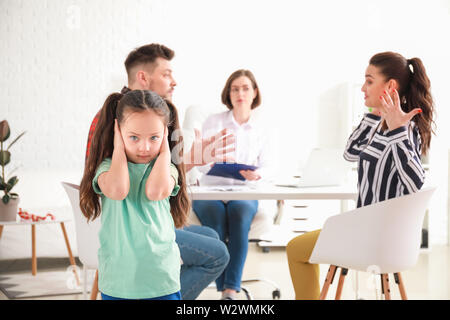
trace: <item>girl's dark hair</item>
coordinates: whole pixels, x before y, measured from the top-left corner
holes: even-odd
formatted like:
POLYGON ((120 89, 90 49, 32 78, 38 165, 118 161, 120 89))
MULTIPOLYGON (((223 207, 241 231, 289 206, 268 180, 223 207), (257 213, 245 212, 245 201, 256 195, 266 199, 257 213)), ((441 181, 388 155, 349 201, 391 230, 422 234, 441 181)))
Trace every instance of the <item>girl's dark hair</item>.
POLYGON ((252 72, 244 69, 240 69, 232 73, 226 82, 225 86, 222 91, 221 100, 222 98, 222 103, 226 105, 228 109, 232 110, 233 108, 230 97, 231 85, 234 80, 242 76, 248 77, 252 83, 253 89, 257 89, 257 94, 252 103, 251 109, 258 107, 261 103, 261 95, 255 78, 252 72))
POLYGON ((370 59, 369 64, 378 68, 380 73, 384 75, 387 81, 393 79, 397 81, 399 86, 398 90, 402 109, 405 113, 409 112, 415 108, 421 108, 423 112, 412 118, 418 127, 422 141, 422 154, 426 155, 430 147, 431 135, 434 131, 433 128, 435 124, 433 119, 434 111, 433 101, 430 90, 430 81, 426 73, 425 68, 422 62, 419 58, 406 59, 402 55, 392 52, 383 52, 375 55, 370 59))
MULTIPOLYGON (((87 159, 83 176, 80 186, 80 208, 88 220, 97 218, 101 212, 101 208, 98 195, 93 190, 92 182, 94 178, 98 167, 104 159, 112 157, 114 146, 114 121, 117 117, 119 125, 123 120, 125 111, 140 112, 151 110, 161 117, 164 123, 168 128, 168 132, 169 146, 171 151, 177 146, 178 155, 172 155, 172 159, 183 155, 183 138, 180 134, 180 129, 177 110, 171 102, 163 100, 160 96, 153 92, 148 90, 135 90, 131 91, 125 87, 122 91, 127 93, 112 93, 106 100, 100 112, 100 116, 93 136, 91 149, 87 159), (171 137, 175 135, 179 138, 175 141, 172 141, 171 137)), ((185 225, 190 207, 190 203, 186 188, 186 180, 184 164, 182 161, 178 160, 174 163, 179 173, 178 182, 180 189, 177 195, 169 198, 172 217, 177 228, 181 227, 185 225)))

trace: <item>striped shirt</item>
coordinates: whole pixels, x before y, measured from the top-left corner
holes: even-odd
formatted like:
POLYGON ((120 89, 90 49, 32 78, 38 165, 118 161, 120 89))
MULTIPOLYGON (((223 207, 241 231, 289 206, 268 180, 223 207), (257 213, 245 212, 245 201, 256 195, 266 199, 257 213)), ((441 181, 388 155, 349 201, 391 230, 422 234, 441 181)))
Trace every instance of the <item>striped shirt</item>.
POLYGON ((421 188, 424 182, 425 172, 420 161, 421 147, 421 139, 418 128, 413 120, 407 125, 391 131, 381 129, 380 123, 381 117, 371 114, 365 114, 360 124, 351 135, 347 143, 344 154, 344 158, 349 161, 358 161, 358 200, 357 207, 364 206, 389 199, 416 192, 421 188))

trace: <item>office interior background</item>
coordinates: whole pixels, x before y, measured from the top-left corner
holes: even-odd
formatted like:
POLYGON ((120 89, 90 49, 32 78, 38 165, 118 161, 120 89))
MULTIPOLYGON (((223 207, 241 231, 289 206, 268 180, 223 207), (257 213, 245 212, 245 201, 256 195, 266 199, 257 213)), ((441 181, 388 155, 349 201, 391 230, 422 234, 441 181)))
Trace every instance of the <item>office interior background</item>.
POLYGON ((427 183, 439 186, 430 205, 429 226, 430 244, 448 244, 449 230, 448 183, 449 179, 450 95, 449 85, 450 63, 450 1, 439 0, 423 1, 351 0, 291 1, 239 0, 217 1, 71 0, 1 0, 0 5, 0 70, 1 120, 8 119, 13 137, 23 131, 28 131, 12 149, 12 162, 7 168, 21 179, 15 189, 20 195, 22 208, 70 206, 59 181, 79 182, 83 172, 86 141, 90 123, 108 95, 128 84, 123 63, 131 49, 158 41, 176 52, 172 64, 177 85, 172 99, 180 111, 181 121, 189 106, 199 106, 213 113, 227 110, 220 102, 221 92, 227 78, 234 71, 241 68, 249 69, 255 74, 262 96, 262 104, 259 111, 267 117, 277 143, 278 167, 282 174, 288 174, 303 166, 311 149, 315 147, 330 147, 343 148, 350 133, 365 110, 363 95, 360 90, 369 58, 380 51, 398 51, 407 58, 418 57, 422 59, 431 81, 436 110, 436 131, 427 160, 429 167, 427 183))

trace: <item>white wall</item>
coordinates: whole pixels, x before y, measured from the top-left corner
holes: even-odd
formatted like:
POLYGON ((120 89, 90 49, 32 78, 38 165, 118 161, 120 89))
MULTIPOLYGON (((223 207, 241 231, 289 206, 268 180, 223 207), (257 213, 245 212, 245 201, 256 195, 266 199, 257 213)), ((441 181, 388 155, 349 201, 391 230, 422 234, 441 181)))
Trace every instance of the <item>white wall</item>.
POLYGON ((123 62, 130 49, 152 42, 160 42, 174 49, 176 54, 173 64, 178 85, 173 99, 181 112, 192 103, 221 111, 220 93, 229 74, 240 67, 253 70, 261 88, 264 109, 270 114, 279 133, 285 168, 294 168, 303 163, 310 148, 317 146, 341 146, 345 143, 348 127, 347 85, 362 82, 368 60, 375 53, 388 50, 397 51, 408 57, 418 56, 423 60, 432 83, 437 112, 437 135, 434 139, 430 159, 432 167, 439 174, 429 177, 441 185, 431 220, 431 242, 444 243, 447 238, 447 186, 449 130, 443 120, 449 119, 450 100, 448 86, 450 47, 448 39, 450 28, 450 1, 331 1, 245 1, 239 0, 217 1, 71 0, 1 0, 0 5, 0 82, 0 119, 8 119, 14 136, 24 130, 28 133, 13 148, 13 162, 7 169, 20 165, 16 172, 21 180, 17 188, 22 198, 22 207, 69 204, 58 181, 66 179, 77 183, 82 174, 87 133, 92 119, 108 94, 126 84, 123 62))

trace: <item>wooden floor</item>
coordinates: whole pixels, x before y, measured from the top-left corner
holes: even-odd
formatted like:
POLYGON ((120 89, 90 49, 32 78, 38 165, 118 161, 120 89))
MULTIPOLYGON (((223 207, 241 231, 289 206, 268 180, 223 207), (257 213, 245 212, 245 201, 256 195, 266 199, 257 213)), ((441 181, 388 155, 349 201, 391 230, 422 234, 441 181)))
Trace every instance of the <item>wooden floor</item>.
MULTIPOLYGON (((422 252, 415 268, 402 273, 408 298, 414 300, 441 299, 450 300, 450 246, 434 246, 427 252, 422 252)), ((255 244, 251 242, 248 256, 244 270, 244 279, 257 278, 266 278, 277 284, 281 292, 281 299, 294 299, 294 291, 290 279, 285 250, 283 248, 273 249, 268 253, 264 253, 255 244)), ((349 271, 344 286, 341 298, 346 300, 363 299, 380 299, 380 280, 367 273, 358 273, 358 297, 355 292, 355 272, 349 271)), ((265 283, 258 282, 246 285, 254 299, 272 299, 273 286, 265 283)), ((213 288, 206 288, 198 299, 220 299, 220 294, 213 288)), ((391 282, 391 299, 400 299, 400 293, 392 277, 391 282)), ((335 294, 338 281, 337 275, 329 290, 327 298, 332 300, 335 294)), ((45 299, 73 299, 78 300, 84 298, 80 295, 45 297, 45 299)), ((328 266, 324 265, 320 267, 322 285, 328 270, 328 266)), ((0 299, 7 299, 5 295, 0 292, 0 299)), ((242 290, 238 298, 245 299, 242 290)))

